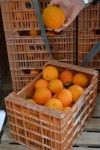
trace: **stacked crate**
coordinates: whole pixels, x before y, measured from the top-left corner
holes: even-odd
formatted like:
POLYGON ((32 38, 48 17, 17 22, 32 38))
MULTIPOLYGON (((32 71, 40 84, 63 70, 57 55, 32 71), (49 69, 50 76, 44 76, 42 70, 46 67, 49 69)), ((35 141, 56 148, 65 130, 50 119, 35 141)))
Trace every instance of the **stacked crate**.
MULTIPOLYGON (((5 32, 6 38, 7 48, 8 54, 11 73, 13 86, 13 90, 15 91, 19 91, 33 79, 35 78, 37 73, 41 71, 42 68, 45 63, 50 59, 49 56, 48 51, 45 46, 43 38, 41 34, 37 36, 31 36, 29 35, 29 31, 34 30, 40 30, 40 33, 41 32, 36 13, 32 0, 7 0, 3 1, 3 0, 1 2, 2 13, 5 32), (30 73, 32 69, 34 73, 30 74, 30 73)), ((53 54, 53 59, 64 62, 67 62, 71 64, 75 64, 76 62, 76 21, 75 21, 66 29, 68 30, 64 31, 58 35, 48 36, 48 40, 51 50, 52 56, 53 54)), ((50 0, 38 0, 41 12, 42 14, 42 11, 48 4, 50 0)))
MULTIPOLYGON (((99 3, 95 5, 92 4, 87 7, 83 10, 81 12, 78 16, 78 65, 80 65, 86 56, 90 51, 96 43, 96 42, 100 40, 100 3, 99 3)), ((98 70, 99 71, 98 86, 98 90, 100 90, 100 52, 88 63, 87 67, 90 67, 98 70)))

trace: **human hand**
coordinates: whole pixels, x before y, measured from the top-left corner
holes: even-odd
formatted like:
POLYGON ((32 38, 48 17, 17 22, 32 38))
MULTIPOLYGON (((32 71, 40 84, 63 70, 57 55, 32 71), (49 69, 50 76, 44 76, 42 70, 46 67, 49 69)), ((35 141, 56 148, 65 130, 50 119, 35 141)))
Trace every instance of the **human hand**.
POLYGON ((59 32, 64 29, 71 24, 80 12, 85 6, 84 2, 82 1, 84 0, 51 0, 50 4, 49 5, 49 6, 53 5, 58 6, 62 9, 65 15, 66 20, 64 24, 63 24, 61 28, 54 30, 57 32, 59 32))

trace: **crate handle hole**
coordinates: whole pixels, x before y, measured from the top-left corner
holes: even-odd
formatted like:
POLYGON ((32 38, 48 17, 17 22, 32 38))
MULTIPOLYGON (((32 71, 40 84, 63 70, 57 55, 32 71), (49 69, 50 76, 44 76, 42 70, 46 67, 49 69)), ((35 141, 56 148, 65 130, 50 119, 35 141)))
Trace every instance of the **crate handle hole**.
POLYGON ((28 7, 28 9, 32 8, 32 6, 30 2, 26 2, 25 5, 27 9, 28 7))

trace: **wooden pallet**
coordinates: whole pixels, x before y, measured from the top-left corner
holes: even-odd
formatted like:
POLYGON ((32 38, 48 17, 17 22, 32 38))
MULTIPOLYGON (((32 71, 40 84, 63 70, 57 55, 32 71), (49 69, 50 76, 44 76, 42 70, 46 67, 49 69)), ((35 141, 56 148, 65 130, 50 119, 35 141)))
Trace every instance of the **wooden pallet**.
MULTIPOLYGON (((98 94, 97 95, 96 109, 95 112, 93 116, 88 123, 85 128, 81 135, 80 135, 76 141, 72 150, 100 150, 100 93, 98 94)), ((1 140, 0 149, 4 150, 8 149, 6 150, 28 150, 30 149, 23 146, 13 142, 10 137, 10 131, 9 133, 8 123, 6 126, 1 140)), ((34 150, 36 150, 35 147, 34 150)))

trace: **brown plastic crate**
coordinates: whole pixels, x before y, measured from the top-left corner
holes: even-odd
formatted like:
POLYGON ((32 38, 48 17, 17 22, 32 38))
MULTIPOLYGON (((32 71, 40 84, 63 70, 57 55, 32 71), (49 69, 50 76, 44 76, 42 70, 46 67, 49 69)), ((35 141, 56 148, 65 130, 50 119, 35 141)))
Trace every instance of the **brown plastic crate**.
MULTIPOLYGON (((29 30, 34 30, 32 29, 36 30, 40 29, 37 17, 36 12, 34 8, 34 6, 32 2, 32 0, 16 0, 18 1, 14 0, 1 0, 1 6, 3 19, 5 31, 12 31, 29 30)), ((50 0, 38 0, 40 7, 40 8, 42 14, 42 10, 49 4, 50 0)), ((76 26, 76 22, 73 22, 68 28, 74 29, 76 26)))
MULTIPOLYGON (((46 49, 43 38, 40 36, 20 36, 13 33, 8 33, 10 32, 6 33, 6 37, 10 37, 6 39, 9 59, 10 68, 11 70, 16 69, 32 69, 32 68, 42 69, 43 65, 50 59, 49 56, 48 50, 46 49), (15 36, 13 37, 12 34, 17 36, 15 36)), ((53 59, 55 59, 59 61, 66 62, 72 64, 76 64, 76 31, 74 30, 67 30, 60 35, 54 36, 48 36, 48 39, 51 50, 52 56, 53 54, 53 59)))
MULTIPOLYGON (((79 30, 78 33, 78 65, 80 65, 83 61, 84 59, 96 43, 96 42, 100 40, 100 33, 96 32, 98 30, 87 30, 89 31, 83 30, 79 30)), ((92 68, 99 69, 100 69, 100 51, 88 64, 87 66, 92 68)))
POLYGON ((85 29, 85 30, 90 29, 100 29, 100 3, 99 3, 95 5, 92 4, 82 10, 78 16, 78 29, 82 30, 85 29))
POLYGON ((72 147, 75 141, 79 135, 83 130, 87 122, 90 118, 92 115, 94 111, 96 101, 97 87, 97 82, 98 72, 94 70, 72 65, 69 64, 51 60, 45 65, 51 65, 55 66, 60 70, 66 69, 65 68, 74 72, 82 72, 88 75, 88 76, 90 80, 90 84, 86 91, 84 93, 73 106, 71 110, 69 111, 64 112, 57 110, 53 110, 49 108, 35 104, 36 105, 33 105, 29 103, 25 100, 26 95, 28 95, 32 96, 34 91, 34 85, 36 81, 40 78, 41 78, 41 74, 36 78, 29 84, 18 93, 13 92, 5 98, 6 107, 9 123, 12 140, 19 143, 24 145, 34 150, 35 149, 41 150, 42 149, 51 150, 55 149, 56 150, 70 150, 72 147))

